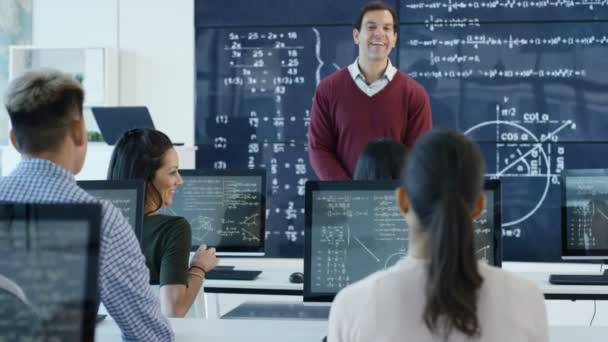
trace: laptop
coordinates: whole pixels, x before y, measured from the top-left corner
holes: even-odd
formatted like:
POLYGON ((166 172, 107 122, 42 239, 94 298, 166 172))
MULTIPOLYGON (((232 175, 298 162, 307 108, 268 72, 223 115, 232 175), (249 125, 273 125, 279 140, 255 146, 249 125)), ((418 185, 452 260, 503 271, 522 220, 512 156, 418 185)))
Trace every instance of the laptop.
POLYGON ((330 303, 309 303, 287 302, 250 302, 248 301, 241 304, 221 317, 223 319, 286 319, 309 320, 328 320, 330 308, 330 303))
POLYGON ((122 135, 126 131, 136 128, 155 128, 151 117, 147 107, 143 106, 122 106, 118 107, 90 107, 102 135, 105 141, 110 145, 114 145, 122 135))

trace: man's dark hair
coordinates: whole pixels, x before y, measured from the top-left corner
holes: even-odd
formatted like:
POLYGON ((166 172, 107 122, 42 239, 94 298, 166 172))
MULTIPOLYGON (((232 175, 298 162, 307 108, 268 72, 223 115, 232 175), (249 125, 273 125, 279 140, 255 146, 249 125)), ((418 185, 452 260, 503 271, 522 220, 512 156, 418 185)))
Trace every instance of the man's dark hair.
POLYGON ((389 138, 379 138, 371 141, 367 144, 358 159, 353 177, 354 180, 399 180, 401 172, 406 156, 406 147, 394 140, 389 138))
POLYGON ((64 140, 71 120, 77 117, 82 117, 82 110, 84 98, 84 92, 79 82, 69 75, 55 70, 39 70, 27 72, 18 77, 9 84, 4 101, 16 139, 16 145, 21 152, 28 153, 38 153, 55 150, 64 140))
POLYGON ((368 3, 362 8, 353 25, 353 27, 359 31, 361 31, 361 27, 364 15, 368 12, 372 11, 381 10, 385 10, 389 11, 393 18, 393 28, 396 33, 398 26, 398 18, 395 10, 389 5, 381 1, 374 1, 368 3))
POLYGON ((162 196, 152 183, 155 174, 158 169, 162 167, 162 160, 164 155, 169 149, 173 148, 173 144, 167 135, 157 130, 147 129, 133 129, 124 133, 122 137, 118 140, 113 151, 110 162, 107 177, 108 180, 126 180, 143 179, 146 183, 146 199, 152 198, 147 196, 155 196, 155 202, 159 206, 145 215, 149 214, 158 210, 162 207, 162 196), (148 192, 149 188, 153 192, 148 192))

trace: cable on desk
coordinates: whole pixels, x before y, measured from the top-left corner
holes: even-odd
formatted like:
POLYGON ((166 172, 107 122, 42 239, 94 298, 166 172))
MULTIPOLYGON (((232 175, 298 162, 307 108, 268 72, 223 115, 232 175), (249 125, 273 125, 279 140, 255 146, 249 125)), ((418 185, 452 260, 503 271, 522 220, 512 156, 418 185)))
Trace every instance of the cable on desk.
MULTIPOLYGON (((593 313, 592 317, 590 321, 589 326, 592 326, 596 313, 597 309, 596 302, 598 301, 594 300, 593 303, 594 306, 593 313)), ((602 261, 600 268, 600 274, 603 274, 603 270, 604 264, 602 261)))
POLYGON ((593 314, 589 324, 589 326, 592 326, 596 313, 596 300, 594 300, 593 303, 593 314))

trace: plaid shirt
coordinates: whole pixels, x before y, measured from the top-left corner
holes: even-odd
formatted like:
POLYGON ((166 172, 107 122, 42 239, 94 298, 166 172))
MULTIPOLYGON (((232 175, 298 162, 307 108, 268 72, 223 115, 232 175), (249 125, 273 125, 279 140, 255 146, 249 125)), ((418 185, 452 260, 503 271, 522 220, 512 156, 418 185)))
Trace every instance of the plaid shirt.
MULTIPOLYGON (((158 299, 153 293, 149 285, 149 272, 146 266, 144 257, 132 228, 119 210, 106 201, 101 201, 103 213, 101 231, 99 290, 102 302, 122 331, 124 341, 173 341, 174 337, 168 321, 161 313, 158 299)), ((95 199, 78 186, 72 173, 45 159, 24 158, 9 176, 0 179, 0 201, 23 203, 100 203, 95 199)))

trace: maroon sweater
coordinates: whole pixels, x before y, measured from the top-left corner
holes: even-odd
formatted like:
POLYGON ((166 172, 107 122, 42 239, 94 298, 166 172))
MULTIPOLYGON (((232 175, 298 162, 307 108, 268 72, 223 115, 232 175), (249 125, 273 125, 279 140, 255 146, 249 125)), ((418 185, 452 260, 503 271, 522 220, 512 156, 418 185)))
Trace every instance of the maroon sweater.
POLYGON ((346 67, 320 81, 313 98, 310 123, 308 135, 310 162, 320 180, 351 180, 359 156, 368 142, 376 138, 386 137, 399 141, 408 147, 412 146, 417 138, 424 132, 432 128, 431 110, 428 95, 422 86, 399 70, 390 82, 378 93, 370 97, 357 87, 346 67))

